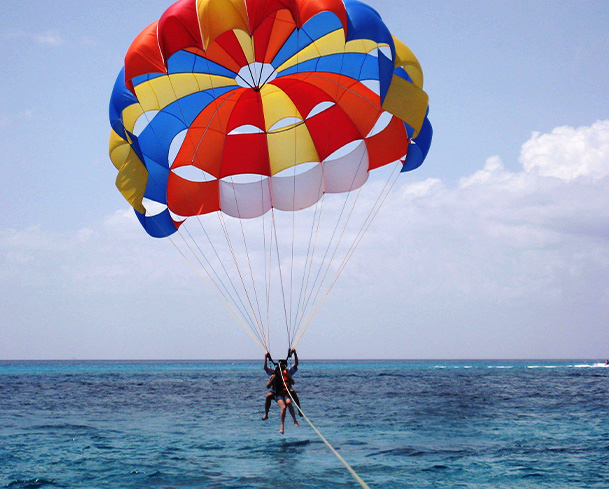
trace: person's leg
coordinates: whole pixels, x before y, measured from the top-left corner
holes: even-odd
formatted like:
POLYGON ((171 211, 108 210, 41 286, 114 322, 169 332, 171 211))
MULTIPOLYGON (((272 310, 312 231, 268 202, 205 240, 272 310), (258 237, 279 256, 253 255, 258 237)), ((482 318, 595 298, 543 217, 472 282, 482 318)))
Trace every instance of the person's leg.
POLYGON ((280 429, 280 433, 283 434, 284 432, 284 423, 286 415, 286 405, 283 399, 277 399, 277 403, 279 406, 281 410, 280 415, 281 422, 280 429))
MULTIPOLYGON (((292 396, 298 407, 300 407, 301 406, 298 395, 297 395, 296 391, 292 390, 291 392, 292 396)), ((299 410, 298 412, 301 417, 304 415, 299 410)))
POLYGON ((268 419, 268 415, 273 398, 274 397, 274 393, 270 392, 268 392, 265 401, 265 405, 264 414, 262 418, 262 420, 264 420, 268 419))
POLYGON ((288 408, 293 419, 294 423, 295 426, 299 426, 298 422, 297 422, 295 414, 293 405, 292 404, 291 399, 287 398, 286 400, 286 404, 288 408))

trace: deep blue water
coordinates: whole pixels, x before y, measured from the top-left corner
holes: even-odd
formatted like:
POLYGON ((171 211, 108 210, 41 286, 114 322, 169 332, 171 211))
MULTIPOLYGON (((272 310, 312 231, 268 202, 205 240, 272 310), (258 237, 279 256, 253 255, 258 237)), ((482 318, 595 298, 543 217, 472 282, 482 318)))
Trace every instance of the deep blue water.
MULTIPOLYGON (((55 487, 68 488, 323 488, 360 487, 304 421, 298 429, 287 421, 285 435, 279 435, 279 410, 274 404, 269 421, 261 421, 266 378, 259 362, 0 362, 0 487, 21 488, 55 487)), ((593 361, 534 361, 322 362, 303 359, 295 379, 304 412, 371 488, 609 488, 609 369, 593 361)))

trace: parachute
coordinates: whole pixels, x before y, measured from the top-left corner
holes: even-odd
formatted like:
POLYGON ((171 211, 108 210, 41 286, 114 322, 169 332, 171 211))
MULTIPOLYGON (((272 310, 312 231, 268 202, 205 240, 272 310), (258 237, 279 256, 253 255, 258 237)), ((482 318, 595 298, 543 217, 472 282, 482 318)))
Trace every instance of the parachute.
POLYGON ((154 238, 168 238, 263 350, 269 352, 272 339, 291 349, 298 343, 352 255, 401 172, 419 168, 429 150, 432 134, 421 66, 408 47, 392 35, 375 10, 356 0, 179 0, 139 34, 129 48, 112 93, 110 103, 110 157, 118 172, 116 186, 133 208, 145 231, 154 238))

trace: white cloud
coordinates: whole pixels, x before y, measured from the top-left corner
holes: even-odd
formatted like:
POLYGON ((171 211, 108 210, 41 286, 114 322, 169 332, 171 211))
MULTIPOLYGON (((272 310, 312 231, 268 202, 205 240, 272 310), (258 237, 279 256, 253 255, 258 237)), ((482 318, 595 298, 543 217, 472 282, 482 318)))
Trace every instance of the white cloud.
POLYGON ((603 178, 609 175, 609 120, 599 121, 588 127, 574 128, 565 126, 556 128, 549 134, 534 133, 531 139, 522 146, 521 156, 520 160, 526 172, 568 180, 572 180, 579 177, 603 178))
POLYGON ((26 122, 31 121, 36 113, 37 109, 32 107, 25 110, 18 112, 9 114, 5 113, 0 113, 0 128, 7 128, 16 123, 22 123, 26 122))
POLYGON ((30 108, 17 114, 18 118, 25 120, 31 120, 33 117, 36 111, 36 109, 32 108, 30 108))
POLYGON ((416 356, 445 355, 465 356, 477 354, 522 356, 593 355, 595 338, 609 339, 606 329, 609 313, 609 177, 605 172, 608 156, 605 142, 609 136, 609 124, 605 120, 590 127, 577 129, 562 128, 547 135, 536 134, 523 145, 523 167, 521 171, 508 172, 498 156, 489 158, 482 169, 463 179, 455 189, 434 181, 404 183, 396 193, 398 199, 389 199, 375 226, 376 233, 367 240, 357 259, 373 277, 365 293, 372 303, 385 303, 390 298, 396 301, 395 311, 402 309, 403 334, 406 338, 411 330, 429 331, 428 335, 420 334, 419 350, 398 340, 394 355, 404 350, 416 356), (489 327, 496 339, 509 330, 523 341, 504 353, 486 331, 489 327), (461 349, 455 349, 458 342, 443 344, 431 330, 451 324, 453 337, 464 335, 461 349), (573 331, 588 327, 592 332, 572 340, 573 331), (563 154, 562 148, 569 148, 568 157, 563 154), (442 347, 434 351, 432 342, 442 347), (386 230, 391 230, 391 237, 385 236, 386 230))
POLYGON ((442 182, 437 179, 431 179, 431 178, 423 181, 407 185, 404 189, 403 193, 403 197, 407 199, 418 198, 422 198, 430 195, 434 191, 434 187, 440 189, 438 188, 442 188, 442 182))
POLYGON ((23 30, 7 32, 0 34, 5 40, 9 41, 16 39, 26 39, 42 46, 55 47, 59 47, 65 45, 65 40, 59 32, 55 30, 49 30, 36 33, 27 32, 23 30))
POLYGON ((72 290, 78 289, 84 294, 92 294, 110 290, 120 293, 142 286, 142 282, 149 282, 149 287, 154 287, 152 281, 162 276, 166 287, 171 275, 171 260, 161 256, 170 249, 163 243, 149 239, 140 228, 132 211, 124 209, 116 212, 94 226, 63 233, 46 230, 39 225, 21 229, 10 229, 0 230, 0 277, 6 286, 30 288, 60 287, 72 290), (150 265, 149 272, 140 270, 145 263, 150 265), (144 262, 138 261, 137 256, 144 257, 144 262))
POLYGON ((32 35, 32 39, 39 44, 52 47, 59 47, 65 44, 65 40, 63 38, 58 32, 53 30, 49 30, 32 35))

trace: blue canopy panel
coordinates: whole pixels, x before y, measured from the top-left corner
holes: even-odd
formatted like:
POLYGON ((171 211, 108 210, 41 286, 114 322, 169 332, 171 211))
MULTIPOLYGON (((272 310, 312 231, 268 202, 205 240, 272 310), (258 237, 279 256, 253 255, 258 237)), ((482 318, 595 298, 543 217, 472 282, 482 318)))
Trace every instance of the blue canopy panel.
POLYGON ((128 131, 125 131, 128 138, 129 144, 130 146, 134 151, 142 163, 146 166, 144 158, 144 156, 140 147, 138 139, 134 134, 128 131))
POLYGON ((401 66, 394 69, 394 74, 402 78, 411 83, 413 83, 412 79, 410 76, 403 67, 402 68, 401 66))
POLYGON ((308 72, 324 72, 344 75, 358 81, 370 79, 374 80, 378 79, 378 65, 375 57, 362 53, 339 53, 316 58, 300 63, 278 73, 278 77, 299 73, 308 72), (371 57, 371 60, 366 59, 371 57))
POLYGON ((201 73, 222 76, 235 79, 236 73, 208 59, 187 51, 182 50, 175 53, 171 56, 167 62, 167 66, 168 74, 181 73, 201 73))
POLYGON ((147 157, 145 157, 148 176, 144 197, 146 198, 167 205, 167 185, 169 173, 169 169, 165 166, 147 157))
POLYGON ((239 88, 238 86, 229 86, 192 93, 170 104, 156 114, 137 138, 141 151, 145 158, 150 159, 158 164, 169 168, 169 153, 171 144, 178 133, 189 128, 198 115, 221 95, 239 88))
POLYGON ((167 74, 180 73, 190 73, 195 71, 195 66, 196 60, 199 56, 187 51, 182 50, 176 52, 168 59, 166 63, 167 69, 167 74))
POLYGON ((147 74, 139 75, 135 77, 132 79, 132 83, 134 87, 140 84, 153 79, 161 77, 167 75, 164 73, 149 73, 147 74))
POLYGON ((371 7, 356 0, 344 0, 347 13, 347 41, 359 39, 368 39, 374 41, 378 44, 386 44, 390 46, 392 55, 390 59, 379 51, 378 58, 380 90, 381 103, 383 102, 392 79, 394 69, 395 47, 391 34, 378 13, 371 7))
POLYGON ((415 130, 414 129, 412 126, 405 122, 403 122, 406 129, 407 135, 409 140, 412 140, 415 130))
POLYGON ((177 227, 172 220, 168 208, 162 212, 154 216, 147 216, 134 210, 135 213, 142 226, 150 236, 157 238, 163 238, 171 235, 177 231, 177 227))
POLYGON ((417 137, 411 141, 405 162, 401 171, 404 172, 413 170, 421 166, 427 155, 432 141, 433 131, 431 124, 427 116, 426 116, 420 131, 417 137))
POLYGON ((125 140, 127 140, 127 135, 122 120, 122 112, 125 108, 138 102, 134 95, 128 90, 125 84, 124 67, 120 72, 115 82, 110 100, 109 109, 109 117, 112 129, 125 140))
POLYGON ((334 12, 324 11, 317 14, 311 18, 301 27, 301 31, 305 32, 312 40, 317 40, 339 29, 343 30, 343 26, 340 20, 334 12))
POLYGON ((283 63, 318 39, 337 30, 343 28, 339 18, 334 13, 325 11, 318 14, 309 19, 300 29, 295 29, 289 37, 271 62, 272 66, 276 69, 280 67, 283 63))
POLYGON ((143 154, 146 160, 151 160, 164 167, 169 168, 168 158, 169 150, 171 143, 177 134, 188 127, 181 119, 181 117, 175 115, 164 109, 158 112, 137 138, 143 154))

